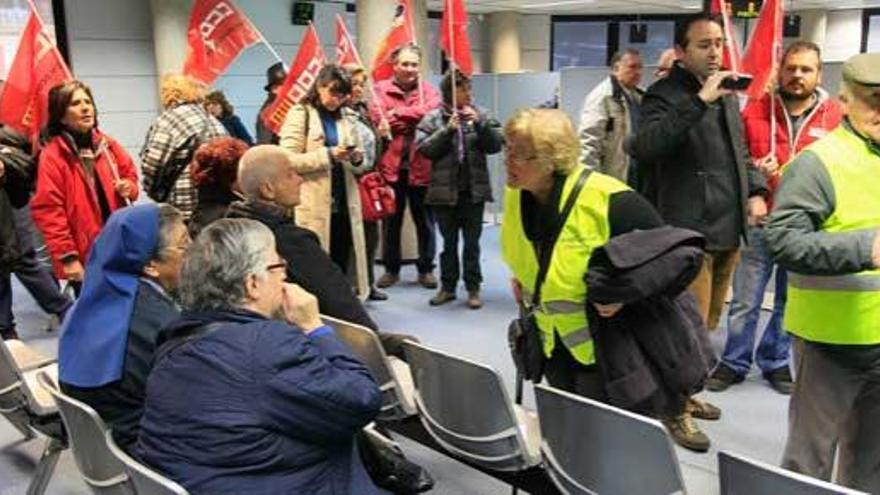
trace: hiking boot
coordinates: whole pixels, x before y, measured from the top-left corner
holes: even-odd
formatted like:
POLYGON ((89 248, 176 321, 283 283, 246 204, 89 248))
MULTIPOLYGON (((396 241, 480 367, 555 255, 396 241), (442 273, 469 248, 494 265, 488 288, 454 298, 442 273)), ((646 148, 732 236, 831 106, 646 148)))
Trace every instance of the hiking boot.
POLYGON ((376 283, 376 286, 381 289, 387 288, 392 286, 399 282, 400 278, 398 274, 392 274, 387 272, 380 277, 376 283))
POLYGON ((368 295, 368 299, 374 301, 384 301, 388 299, 388 294, 376 288, 371 288, 368 295))
POLYGON ((420 273, 418 277, 418 283, 427 289, 435 289, 439 286, 436 278, 433 273, 420 273))
POLYGON ((469 290, 468 293, 467 306, 471 309, 480 309, 482 306, 482 302, 480 298, 480 294, 479 290, 469 290))
POLYGON ((445 304, 452 301, 456 299, 455 293, 444 290, 441 289, 434 297, 430 299, 429 304, 432 306, 437 306, 445 304))
POLYGON ((772 371, 764 373, 764 378, 768 381, 772 388, 781 394, 786 395, 790 395, 792 392, 794 383, 788 366, 784 366, 772 371))
POLYGON ((721 392, 733 385, 744 381, 745 377, 737 374, 733 369, 722 362, 715 369, 706 382, 706 389, 715 392, 721 392))
POLYGON ((721 409, 714 405, 713 404, 690 397, 687 401, 685 407, 685 412, 693 417, 693 418, 705 420, 718 420, 721 416, 721 409))
POLYGON ((709 438, 701 431, 696 423, 689 414, 684 413, 680 415, 672 418, 662 420, 663 424, 675 442, 679 445, 687 449, 697 452, 705 452, 709 450, 710 444, 709 438))

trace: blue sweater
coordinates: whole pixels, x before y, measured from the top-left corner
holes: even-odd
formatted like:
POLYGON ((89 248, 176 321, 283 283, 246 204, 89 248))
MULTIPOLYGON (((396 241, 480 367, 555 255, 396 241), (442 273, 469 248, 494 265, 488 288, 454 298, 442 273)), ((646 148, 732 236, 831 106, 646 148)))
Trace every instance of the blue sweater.
POLYGON ((335 336, 330 328, 322 328, 307 336, 295 327, 245 311, 187 314, 170 327, 169 332, 213 322, 226 323, 209 334, 175 348, 156 362, 149 377, 138 448, 143 459, 194 493, 309 494, 365 494, 384 493, 372 484, 355 449, 354 434, 377 416, 381 405, 381 393, 368 371, 335 336))

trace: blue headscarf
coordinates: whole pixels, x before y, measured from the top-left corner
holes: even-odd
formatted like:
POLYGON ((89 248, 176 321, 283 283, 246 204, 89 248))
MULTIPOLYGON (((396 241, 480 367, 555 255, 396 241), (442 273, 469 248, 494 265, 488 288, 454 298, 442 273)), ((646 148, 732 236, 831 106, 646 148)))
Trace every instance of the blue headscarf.
POLYGON ((159 207, 155 204, 144 204, 121 209, 111 215, 94 243, 85 268, 85 277, 81 295, 68 313, 62 326, 59 347, 59 381, 79 387, 97 387, 121 379, 125 357, 130 322, 142 269, 154 255, 158 244, 159 226, 159 207))

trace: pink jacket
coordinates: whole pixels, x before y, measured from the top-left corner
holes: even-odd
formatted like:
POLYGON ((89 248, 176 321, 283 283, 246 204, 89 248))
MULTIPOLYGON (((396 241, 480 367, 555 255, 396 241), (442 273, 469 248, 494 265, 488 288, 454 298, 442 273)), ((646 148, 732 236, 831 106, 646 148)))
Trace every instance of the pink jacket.
MULTIPOLYGON (((439 91, 426 81, 422 81, 421 86, 425 97, 422 102, 418 88, 405 93, 392 79, 380 81, 375 84, 376 104, 380 105, 384 116, 388 119, 392 133, 392 140, 379 161, 378 169, 387 182, 394 183, 398 182, 399 171, 403 150, 408 149, 410 159, 409 164, 409 184, 415 186, 426 186, 430 183, 431 171, 431 161, 416 150, 414 140, 416 128, 423 116, 440 105, 441 99, 439 91)), ((374 110, 373 117, 377 125, 380 119, 380 114, 374 110)))

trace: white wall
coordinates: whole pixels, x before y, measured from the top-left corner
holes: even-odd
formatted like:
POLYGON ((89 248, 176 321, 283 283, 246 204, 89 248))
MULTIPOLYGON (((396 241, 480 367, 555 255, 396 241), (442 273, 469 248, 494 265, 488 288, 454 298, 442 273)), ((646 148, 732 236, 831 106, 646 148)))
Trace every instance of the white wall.
POLYGON ((841 10, 839 11, 830 11, 827 16, 825 42, 823 48, 823 58, 827 61, 842 61, 860 52, 862 29, 862 10, 841 10))
POLYGON ((521 69, 536 72, 545 72, 550 70, 551 44, 551 16, 547 15, 528 14, 520 16, 521 69))
POLYGON ((158 106, 155 63, 149 2, 142 0, 67 0, 65 10, 72 69, 77 77, 91 86, 96 101, 100 127, 120 142, 134 158, 140 149, 146 132, 156 113, 158 106))

